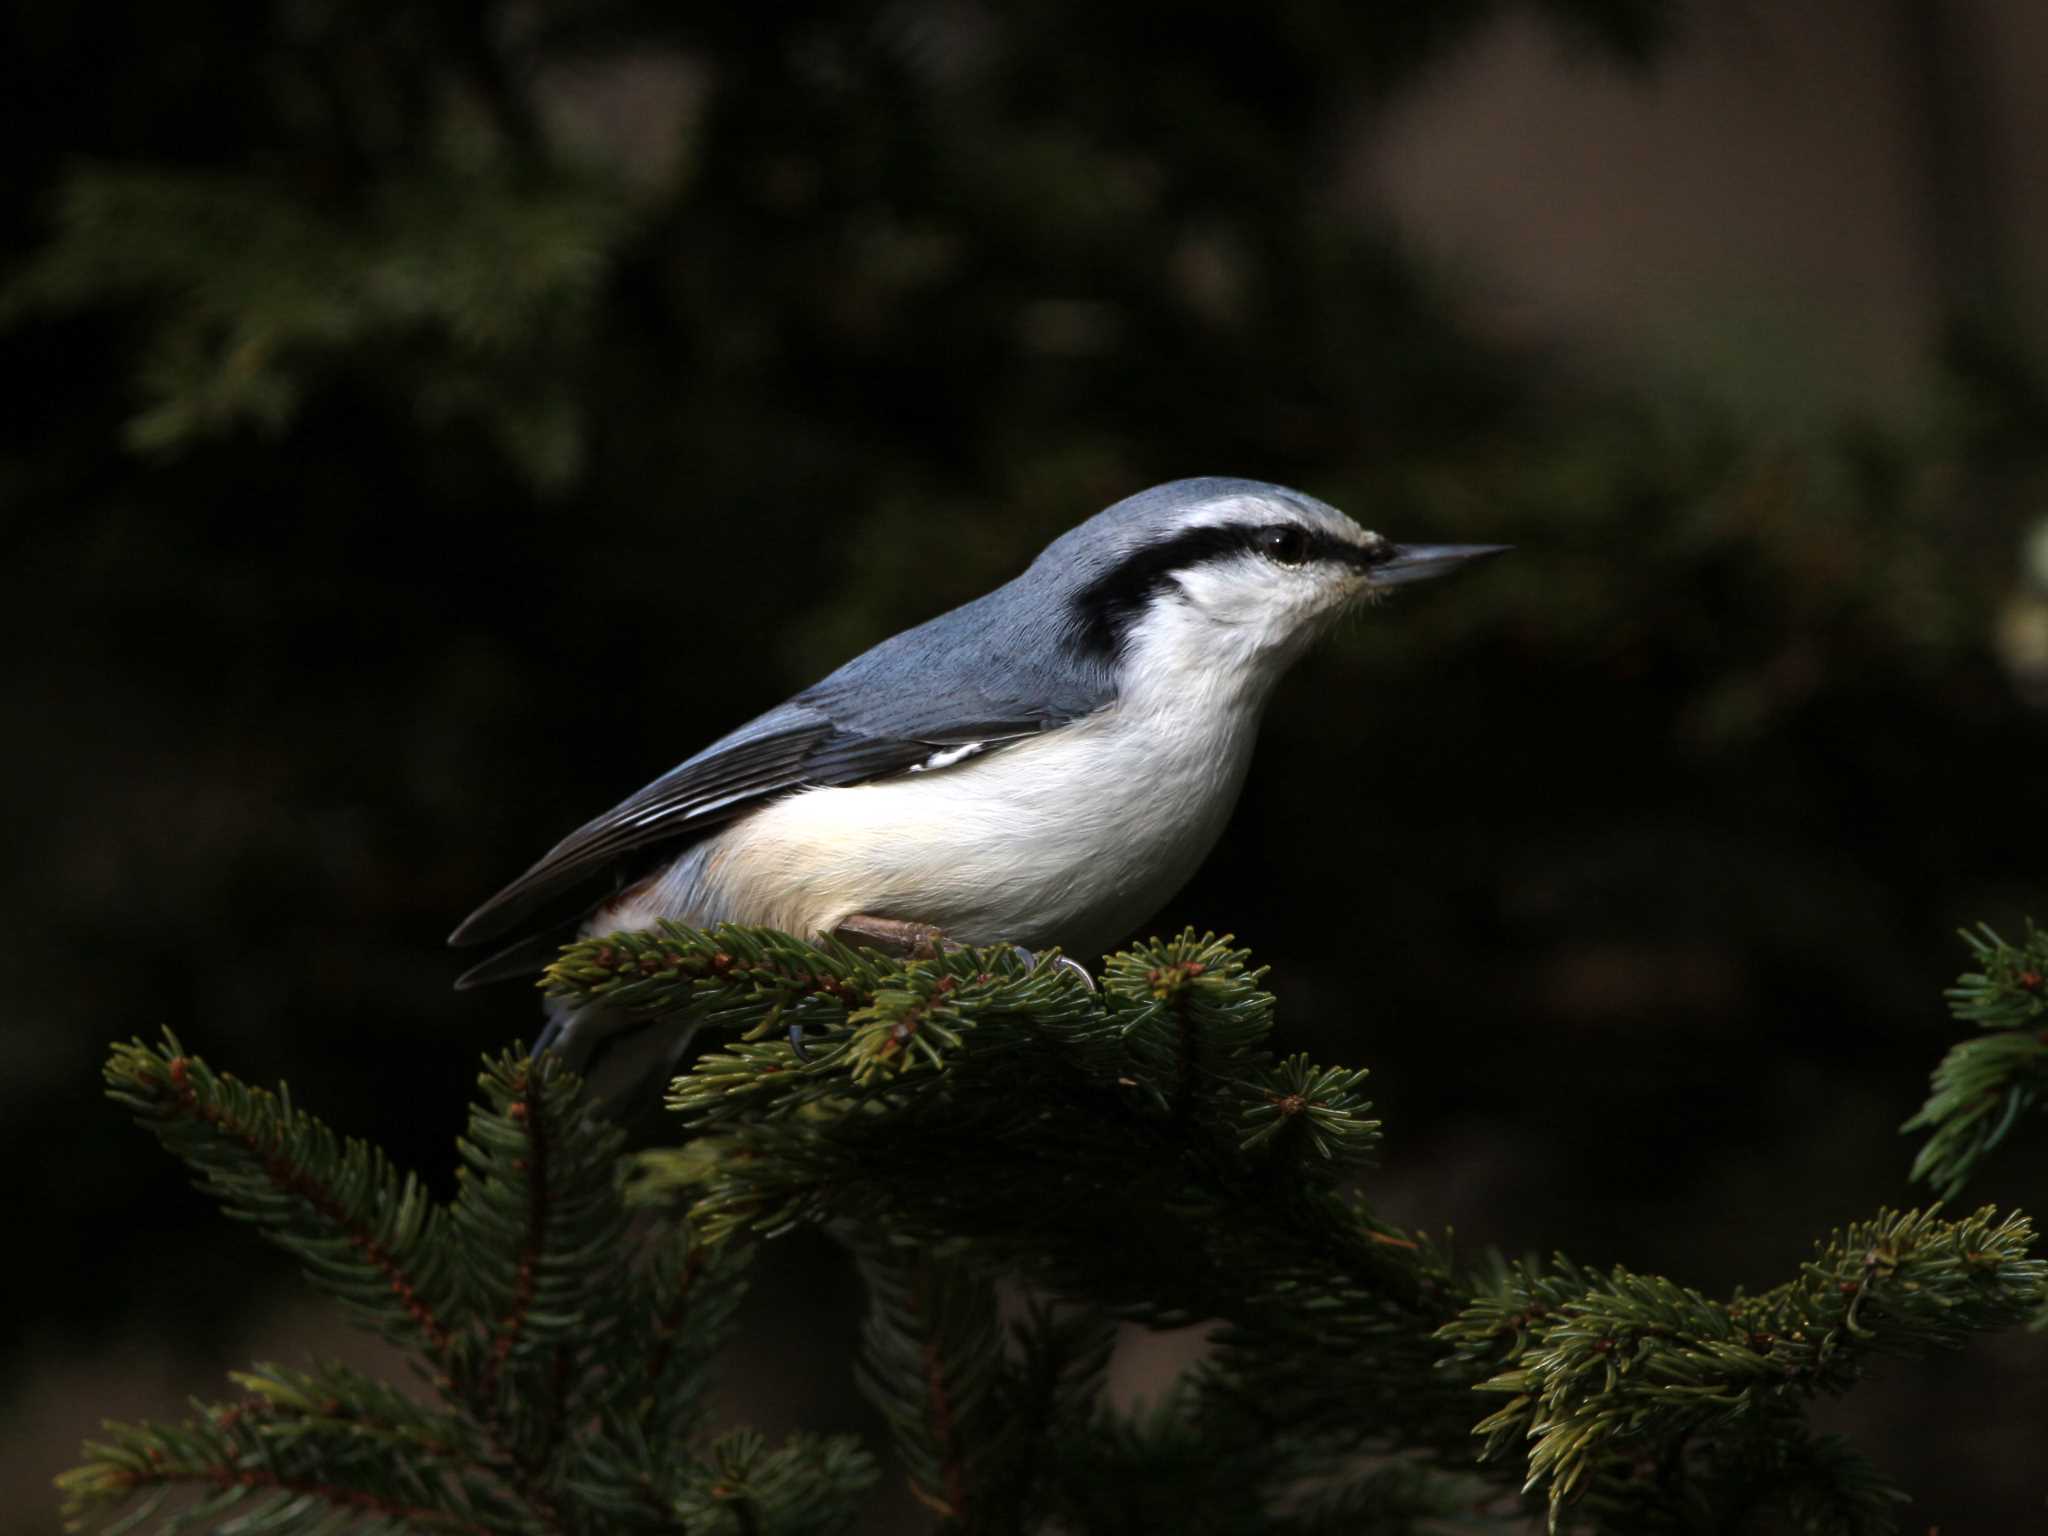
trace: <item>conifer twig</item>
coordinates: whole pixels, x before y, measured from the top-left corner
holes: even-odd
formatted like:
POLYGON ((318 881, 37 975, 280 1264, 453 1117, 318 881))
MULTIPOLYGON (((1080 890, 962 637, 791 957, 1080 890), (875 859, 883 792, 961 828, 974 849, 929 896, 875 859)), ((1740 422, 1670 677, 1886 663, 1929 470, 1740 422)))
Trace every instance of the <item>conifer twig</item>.
POLYGON ((287 1090, 275 1096, 213 1073, 166 1032, 165 1044, 152 1048, 139 1041, 116 1047, 105 1071, 111 1096, 129 1108, 169 1149, 189 1162, 230 1209, 259 1225, 272 1240, 299 1257, 322 1286, 373 1316, 387 1331, 416 1332, 434 1355, 446 1356, 452 1333, 443 1315, 454 1299, 448 1274, 416 1263, 433 1244, 435 1211, 414 1175, 399 1176, 379 1152, 358 1141, 342 1145, 320 1124, 292 1107, 287 1090))
POLYGON ((1932 1184, 1945 1199, 1958 1193, 1981 1160, 2004 1141, 2022 1117, 2048 1093, 2048 934, 2029 923, 2022 943, 2010 944, 1987 926, 1961 935, 1982 969, 1962 975, 1946 995, 1953 1018, 1983 1032, 1953 1046, 1933 1073, 1931 1097, 1901 1129, 1932 1132, 1914 1160, 1912 1177, 1932 1184))
POLYGON ((461 1187, 452 1205, 439 1205, 360 1143, 345 1143, 288 1101, 218 1076, 170 1038, 160 1047, 118 1046, 107 1070, 112 1092, 196 1170, 226 1206, 303 1259, 314 1283, 396 1338, 442 1398, 438 1407, 336 1365, 306 1373, 265 1366, 238 1376, 244 1400, 207 1406, 186 1424, 111 1425, 61 1483, 71 1523, 121 1533, 159 1515, 173 1491, 197 1491, 158 1520, 160 1532, 232 1528, 249 1536, 415 1531, 524 1536, 702 1530, 737 1514, 765 1535, 837 1529, 874 1471, 847 1439, 799 1437, 776 1449, 742 1435, 714 1442, 716 1469, 699 1454, 708 1368, 736 1304, 745 1244, 710 1252, 682 1225, 633 1241, 620 1178, 621 1134, 583 1105, 581 1085, 552 1058, 510 1052, 489 1063, 462 1149, 461 1187))

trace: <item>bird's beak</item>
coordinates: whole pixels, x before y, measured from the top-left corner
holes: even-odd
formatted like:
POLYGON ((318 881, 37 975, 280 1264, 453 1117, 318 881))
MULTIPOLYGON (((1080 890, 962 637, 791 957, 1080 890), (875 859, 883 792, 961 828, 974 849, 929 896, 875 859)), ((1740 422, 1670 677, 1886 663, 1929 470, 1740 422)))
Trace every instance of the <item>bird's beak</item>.
POLYGON ((1393 556, 1370 567, 1367 575, 1371 585, 1381 587, 1401 585, 1442 576, 1477 560, 1505 552, 1513 547, 1505 545, 1398 545, 1393 556))

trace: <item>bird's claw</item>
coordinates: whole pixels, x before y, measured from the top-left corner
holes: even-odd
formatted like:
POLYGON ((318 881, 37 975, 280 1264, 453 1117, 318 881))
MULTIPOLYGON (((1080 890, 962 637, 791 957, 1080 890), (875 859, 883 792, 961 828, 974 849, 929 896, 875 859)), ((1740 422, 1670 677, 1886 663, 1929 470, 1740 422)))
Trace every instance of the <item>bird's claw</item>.
MULTIPOLYGON (((1093 994, 1097 989, 1093 977, 1081 963, 1065 955, 1055 956, 1052 963, 1058 969, 1067 971, 1077 977, 1084 988, 1093 994)), ((1012 944, 1010 948, 1028 971, 1036 969, 1038 960, 1034 952, 1020 945, 1012 944)))
POLYGON ((799 1062, 808 1065, 813 1059, 805 1046, 803 1025, 800 1020, 790 1024, 788 1030, 788 1040, 794 1054, 799 1062))
POLYGON ((1062 954, 1054 961, 1057 966, 1070 972, 1078 978, 1082 986, 1092 994, 1097 991, 1096 983, 1087 968, 1078 961, 1062 954))

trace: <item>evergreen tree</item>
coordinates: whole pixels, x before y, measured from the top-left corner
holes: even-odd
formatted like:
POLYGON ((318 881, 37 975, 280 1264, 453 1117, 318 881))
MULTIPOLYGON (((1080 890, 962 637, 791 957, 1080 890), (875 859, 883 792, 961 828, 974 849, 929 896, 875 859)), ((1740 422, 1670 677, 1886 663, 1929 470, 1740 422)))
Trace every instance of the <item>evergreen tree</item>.
MULTIPOLYGON (((107 1530, 372 1531, 843 1530, 877 1473, 866 1450, 842 1437, 797 1437, 782 1446, 708 1421, 705 1389, 751 1253, 765 1238, 823 1225, 857 1253, 871 1303, 856 1371, 893 1431, 897 1461, 939 1529, 967 1532, 1396 1532, 1515 1525, 1534 1499, 1557 1526, 1621 1533, 1779 1528, 1853 1536, 1896 1530, 1901 1494, 1846 1444, 1808 1429, 1806 1406, 1849 1389, 1876 1365, 2039 1315, 2048 1281, 2024 1216, 1884 1210, 1825 1236, 1797 1274, 1767 1291, 1718 1299, 1654 1274, 1476 1254, 1376 1219, 1365 1195, 1382 1139, 1358 1071, 1271 1052, 1277 1002, 1242 948, 1190 932, 1111 956, 1097 990, 1001 949, 910 962, 756 929, 669 927, 578 942, 547 973, 554 994, 724 1035, 671 1088, 677 1143, 633 1157, 553 1058, 512 1051, 486 1065, 453 1201, 436 1203, 372 1147, 342 1140, 291 1102, 215 1073, 175 1041, 117 1047, 106 1071, 114 1096, 192 1167, 225 1208, 298 1256, 312 1282, 412 1355, 430 1398, 337 1368, 262 1365, 236 1378, 244 1394, 180 1426, 116 1425, 63 1482, 75 1523, 107 1530), (1214 1324, 1208 1355, 1154 1405, 1120 1413, 1104 1392, 1114 1321, 1214 1324)), ((1987 1043, 2024 1038, 2039 1055, 2041 937, 2020 949, 1979 941, 1988 969, 1958 986, 1958 1012, 1991 1026, 1939 1072, 1922 1171, 1952 1186, 2034 1091, 1987 1043)))

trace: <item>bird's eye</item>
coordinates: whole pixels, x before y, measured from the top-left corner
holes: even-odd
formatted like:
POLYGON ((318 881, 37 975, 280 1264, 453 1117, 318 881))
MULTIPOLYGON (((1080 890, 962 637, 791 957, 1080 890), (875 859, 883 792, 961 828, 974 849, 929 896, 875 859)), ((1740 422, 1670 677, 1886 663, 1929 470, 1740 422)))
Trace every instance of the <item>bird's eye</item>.
POLYGON ((1263 528, 1257 536, 1257 546, 1261 554, 1278 564, 1289 566, 1301 565, 1309 558, 1311 538, 1305 529, 1290 523, 1263 528))

